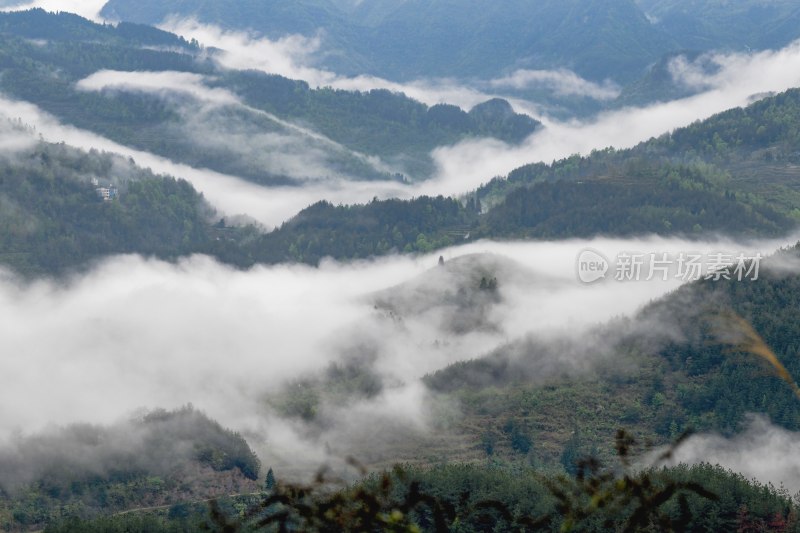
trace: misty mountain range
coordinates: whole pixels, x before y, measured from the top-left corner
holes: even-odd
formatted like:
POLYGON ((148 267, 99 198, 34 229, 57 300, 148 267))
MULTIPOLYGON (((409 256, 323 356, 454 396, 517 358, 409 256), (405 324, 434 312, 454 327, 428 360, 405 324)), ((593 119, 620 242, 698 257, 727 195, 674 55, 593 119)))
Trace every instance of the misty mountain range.
POLYGON ((78 6, 92 21, 42 2, 33 10, 0 12, 0 403, 0 457, 0 528, 12 531, 255 531, 288 530, 541 531, 797 531, 800 474, 798 221, 800 217, 800 55, 795 45, 800 9, 788 0, 697 1, 601 0, 572 1, 328 0, 110 2, 78 6), (721 261, 693 278, 680 274, 620 276, 621 258, 688 255, 721 261), (577 255, 588 251, 607 262, 602 276, 586 284, 577 255), (737 279, 730 271, 738 255, 752 277, 737 279))
POLYGON ((12 75, 3 77, 2 88, 8 95, 30 101, 65 122, 105 135, 114 141, 197 166, 239 175, 257 183, 275 185, 329 178, 375 179, 424 178, 431 172, 430 150, 472 136, 493 136, 509 142, 519 142, 540 126, 536 120, 514 113, 508 104, 496 99, 475 107, 468 113, 447 104, 430 107, 386 90, 363 93, 310 89, 306 83, 249 71, 227 71, 215 67, 202 51, 176 36, 143 26, 123 25, 116 28, 97 25, 67 14, 54 15, 39 11, 0 15, 0 24, 6 28, 3 39, 4 66, 12 75), (209 127, 225 131, 224 136, 212 141, 195 133, 209 127), (151 72, 151 81, 125 73, 143 70, 151 72), (54 40, 41 46, 28 40, 46 37, 54 40))
MULTIPOLYGON (((361 258, 398 251, 427 251, 479 238, 559 238, 648 233, 690 235, 712 231, 748 235, 775 235, 793 227, 794 181, 797 136, 785 121, 798 113, 795 91, 754 104, 744 115, 734 111, 626 151, 598 153, 588 158, 524 167, 477 190, 471 207, 442 200, 387 201, 349 208, 320 204, 305 210, 273 233, 255 237, 252 230, 226 227, 220 216, 210 218, 213 210, 187 195, 184 214, 153 218, 154 211, 166 209, 152 204, 148 211, 136 210, 158 234, 178 233, 175 238, 158 239, 160 251, 136 231, 144 225, 136 223, 115 238, 101 237, 89 222, 85 236, 56 221, 44 223, 52 212, 31 205, 52 194, 42 189, 37 199, 18 195, 17 184, 6 193, 8 227, 62 227, 43 241, 28 230, 16 230, 7 235, 3 258, 25 272, 57 272, 113 252, 139 252, 169 258, 197 252, 208 253, 239 266, 286 261, 316 263, 326 256, 342 259, 361 258)), ((492 135, 516 143, 543 126, 497 99, 476 106, 468 113, 447 105, 428 107, 397 93, 376 90, 366 93, 312 89, 302 82, 252 71, 221 70, 203 56, 198 46, 171 34, 143 26, 123 24, 116 28, 94 24, 71 15, 34 12, 3 14, 6 75, 0 82, 9 95, 24 98, 68 123, 108 136, 116 141, 180 161, 242 176, 264 185, 300 184, 311 178, 316 156, 324 174, 338 167, 348 179, 410 179, 394 169, 431 169, 426 153, 434 147, 470 135, 492 135), (231 142, 212 141, 192 134, 207 128, 222 132, 231 142), (128 76, 125 71, 146 68, 150 81, 143 75, 128 76), (31 40, 47 35, 52 42, 34 45, 31 40), (361 153, 380 156, 386 163, 379 165, 361 153), (293 126, 307 121, 313 130, 293 126), (167 46, 183 52, 152 49, 167 46)), ((45 146, 45 164, 65 164, 45 146)), ((96 172, 99 181, 120 181, 120 175, 96 172)), ((125 194, 119 205, 130 205, 137 196, 125 194)), ((86 183, 84 202, 95 202, 86 183)), ((80 202, 75 216, 86 216, 80 202)), ((108 227, 98 219, 93 226, 108 227)))

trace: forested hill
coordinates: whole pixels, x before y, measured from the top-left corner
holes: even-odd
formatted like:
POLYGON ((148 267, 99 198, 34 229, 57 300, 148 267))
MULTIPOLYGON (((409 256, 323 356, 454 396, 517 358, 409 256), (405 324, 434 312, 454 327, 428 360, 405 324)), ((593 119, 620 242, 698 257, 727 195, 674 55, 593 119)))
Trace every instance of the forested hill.
POLYGON ((655 234, 700 237, 711 232, 739 236, 778 236, 796 227, 799 201, 800 166, 796 161, 800 146, 796 124, 800 122, 800 91, 792 90, 741 109, 733 110, 625 151, 603 150, 586 157, 575 156, 552 164, 528 165, 465 196, 464 200, 422 197, 411 200, 376 200, 365 205, 337 206, 320 201, 268 234, 253 227, 228 227, 187 183, 158 178, 132 167, 122 174, 138 176, 110 205, 99 202, 88 178, 95 176, 101 181, 117 181, 113 156, 81 153, 63 146, 40 143, 22 156, 6 160, 0 170, 3 199, 10 208, 3 211, 2 262, 28 274, 56 273, 114 253, 140 253, 172 258, 191 253, 207 253, 235 266, 298 261, 316 265, 324 256, 344 260, 401 252, 426 252, 480 238, 534 239, 655 234))
POLYGON ((451 105, 428 106, 399 94, 386 91, 353 92, 310 88, 307 83, 257 72, 220 69, 210 57, 214 52, 151 27, 132 24, 99 25, 66 13, 52 14, 37 9, 25 12, 0 14, 0 90, 12 98, 29 101, 67 123, 98 133, 126 145, 158 154, 176 161, 237 175, 265 185, 288 184, 337 176, 347 179, 425 179, 434 170, 430 152, 437 147, 476 137, 494 137, 514 144, 524 139, 540 126, 536 120, 515 113, 505 101, 493 100, 468 112, 451 105), (201 89, 219 89, 226 97, 224 102, 206 102, 190 91, 192 83, 201 89), (113 86, 83 86, 78 83, 97 72, 113 86), (136 85, 138 78, 145 78, 161 72, 157 90, 136 85), (219 133, 213 139, 198 133, 210 129, 219 133), (378 156, 385 164, 376 165, 366 156, 378 156))
MULTIPOLYGON (((732 109, 642 143, 629 150, 605 149, 584 157, 572 156, 552 165, 532 164, 515 169, 506 179, 494 180, 480 189, 478 193, 482 200, 492 202, 493 197, 505 197, 509 190, 518 186, 530 186, 538 182, 564 180, 571 181, 597 180, 603 183, 625 183, 631 173, 651 173, 658 167, 666 168, 670 166, 691 167, 696 175, 704 175, 712 186, 759 200, 785 213, 791 213, 800 206, 800 100, 800 89, 792 89, 783 93, 764 98, 746 107, 732 109)), ((679 187, 691 187, 685 182, 679 187)))
MULTIPOLYGON (((565 468, 575 467, 573 461, 586 454, 611 454, 605 443, 621 425, 644 441, 667 443, 687 430, 734 435, 748 428, 753 412, 788 430, 800 431, 799 400, 787 379, 800 379, 800 319, 800 275, 797 271, 800 245, 761 260, 757 277, 694 281, 650 304, 631 318, 618 319, 571 337, 531 334, 508 343, 482 358, 454 364, 424 378, 431 390, 460 400, 464 419, 458 430, 474 442, 482 442, 485 455, 509 457, 532 455, 540 462, 561 462, 565 468), (779 361, 787 370, 783 375, 771 361, 779 361)), ((509 274, 499 269, 494 272, 499 290, 496 301, 511 297, 502 287, 515 285, 509 274)), ((479 292, 476 282, 471 290, 479 292)))
POLYGON ((187 51, 196 50, 197 46, 178 36, 147 25, 124 22, 115 25, 97 24, 81 17, 67 12, 61 12, 55 15, 38 8, 27 11, 2 13, 0 20, 0 34, 10 34, 29 39, 49 41, 91 41, 104 44, 172 47, 187 51))
POLYGON ((31 141, 29 148, 0 158, 0 262, 26 275, 58 274, 113 254, 136 253, 169 259, 192 253, 207 245, 210 239, 213 210, 187 182, 153 174, 118 156, 95 152, 88 153, 66 146, 31 141), (103 201, 97 189, 106 188, 113 196, 103 201))
POLYGON ((173 411, 153 410, 142 416, 107 426, 75 424, 15 438, 0 451, 0 527, 7 531, 28 531, 62 518, 73 520, 117 513, 133 508, 168 507, 189 500, 203 500, 225 494, 254 492, 261 463, 242 436, 225 428, 190 406, 173 411))

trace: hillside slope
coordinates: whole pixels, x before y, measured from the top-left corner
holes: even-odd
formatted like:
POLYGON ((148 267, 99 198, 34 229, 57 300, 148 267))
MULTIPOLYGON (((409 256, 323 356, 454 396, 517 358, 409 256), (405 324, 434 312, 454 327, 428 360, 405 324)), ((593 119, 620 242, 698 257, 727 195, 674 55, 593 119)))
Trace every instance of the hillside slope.
POLYGON ((312 180, 426 179, 433 170, 432 149, 468 138, 495 137, 511 143, 520 142, 541 125, 529 117, 515 114, 507 103, 492 102, 470 113, 451 105, 428 106, 400 94, 387 91, 353 92, 310 88, 307 83, 251 71, 226 70, 217 66, 210 51, 154 28, 133 24, 99 25, 72 15, 31 11, 0 14, 0 67, 6 74, 0 78, 0 90, 11 97, 33 103, 65 123, 98 133, 122 144, 161 155, 172 160, 236 175, 264 185, 290 185, 312 180), (50 33, 57 38, 41 40, 50 33))
MULTIPOLYGON (((462 452, 462 457, 477 460, 482 454, 516 457, 530 455, 546 463, 564 463, 566 450, 574 456, 592 452, 608 457, 609 449, 603 447, 619 427, 625 427, 641 440, 665 444, 687 430, 733 435, 748 427, 750 413, 761 413, 774 423, 793 431, 800 430, 800 410, 793 390, 766 360, 747 347, 755 331, 796 380, 800 378, 798 312, 800 297, 800 275, 797 270, 800 247, 795 246, 761 262, 758 279, 702 281, 689 284, 649 305, 630 319, 616 320, 575 337, 542 338, 532 335, 514 341, 481 359, 457 363, 424 378, 430 388, 449 398, 458 398, 464 417, 453 430, 472 442, 471 452, 462 452)), ((444 448, 431 452, 448 456, 444 448)), ((498 282, 502 287, 504 279, 498 271, 498 282)))

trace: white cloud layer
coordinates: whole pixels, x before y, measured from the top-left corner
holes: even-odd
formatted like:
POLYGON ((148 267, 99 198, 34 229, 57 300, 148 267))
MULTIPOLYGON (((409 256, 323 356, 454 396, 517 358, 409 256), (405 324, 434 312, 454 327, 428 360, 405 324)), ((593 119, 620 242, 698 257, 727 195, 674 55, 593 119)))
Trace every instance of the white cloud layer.
POLYGON ((745 431, 729 439, 717 434, 706 434, 693 436, 678 448, 670 464, 682 463, 689 464, 705 463, 716 464, 742 474, 745 478, 756 479, 762 483, 770 483, 777 488, 783 485, 792 495, 800 491, 800 433, 789 431, 774 425, 766 418, 760 415, 752 415, 745 431))
POLYGON ((26 129, 20 124, 10 120, 0 120, 0 156, 12 156, 18 152, 28 149, 34 146, 38 142, 33 131, 26 129))
MULTIPOLYGON (((329 87, 353 91, 367 91, 373 89, 386 89, 403 93, 428 105, 443 103, 455 104, 467 110, 477 104, 492 98, 497 94, 487 93, 458 81, 446 79, 420 80, 404 83, 399 83, 369 75, 346 77, 314 66, 314 57, 323 47, 322 36, 307 37, 296 35, 288 36, 274 41, 266 38, 259 38, 244 32, 224 30, 216 26, 200 23, 195 20, 170 18, 160 25, 162 29, 181 35, 188 39, 194 38, 203 44, 220 50, 214 57, 221 66, 232 69, 253 69, 306 81, 312 87, 329 87)), ((580 79, 575 74, 573 84, 580 79)))
POLYGON ((510 147, 498 141, 490 140, 469 141, 452 147, 439 148, 433 154, 439 166, 439 176, 430 186, 433 191, 447 191, 459 183, 465 188, 478 185, 493 176, 503 175, 524 164, 537 161, 550 162, 576 153, 587 154, 592 150, 612 146, 619 149, 631 147, 642 141, 731 108, 747 105, 756 96, 800 86, 800 41, 779 51, 768 51, 750 55, 736 54, 715 57, 721 67, 718 73, 706 77, 702 82, 710 89, 698 95, 665 103, 659 103, 642 108, 628 108, 603 113, 591 120, 561 122, 544 118, 546 128, 534 134, 519 147, 510 147))
POLYGON ((154 93, 166 96, 173 93, 184 94, 203 102, 218 104, 234 104, 239 103, 238 97, 224 89, 206 87, 204 83, 204 76, 194 73, 167 71, 144 71, 128 72, 105 70, 101 70, 77 82, 75 88, 85 91, 92 91, 113 90, 120 91, 154 93))
POLYGON ((520 69, 508 76, 491 81, 490 86, 499 88, 508 87, 520 90, 534 88, 549 88, 556 94, 566 96, 579 96, 599 100, 612 100, 619 96, 620 88, 610 80, 600 84, 582 78, 573 72, 565 69, 553 70, 534 70, 520 69))
POLYGON ((291 177, 299 182, 312 181, 328 181, 341 182, 359 179, 335 168, 343 158, 356 159, 375 174, 396 172, 377 157, 365 155, 352 150, 310 129, 280 118, 268 112, 245 105, 230 91, 209 86, 209 78, 198 74, 172 71, 124 71, 102 70, 78 81, 75 87, 85 91, 105 91, 138 92, 156 95, 168 102, 181 114, 181 121, 169 126, 179 132, 184 140, 209 151, 227 151, 219 156, 234 159, 239 163, 273 175, 291 177), (239 113, 231 113, 232 109, 245 112, 246 119, 239 113), (189 96, 193 101, 187 102, 183 96, 189 96))
POLYGON ((549 243, 476 243, 442 252, 449 264, 467 254, 490 252, 498 263, 501 302, 487 309, 487 319, 497 327, 454 333, 448 326, 458 314, 443 296, 450 282, 437 265, 436 256, 391 258, 350 264, 325 263, 319 269, 296 265, 258 267, 246 272, 233 270, 200 256, 172 264, 130 256, 112 258, 66 284, 45 280, 22 285, 6 274, 0 278, 0 374, 0 403, 16 407, 0 412, 0 438, 19 430, 30 432, 52 423, 64 424, 76 421, 108 423, 140 407, 176 407, 189 402, 230 426, 256 436, 253 443, 272 457, 295 457, 297 446, 306 447, 313 461, 325 457, 325 440, 334 448, 360 432, 387 418, 423 429, 430 419, 425 394, 418 381, 422 375, 457 361, 477 357, 528 333, 575 336, 589 327, 631 312, 677 286, 678 280, 631 283, 611 282, 588 286, 577 281, 574 264, 579 251, 588 245, 610 256, 624 250, 677 252, 683 250, 769 252, 791 240, 743 244, 727 241, 697 243, 657 238, 642 240, 604 240, 549 243), (285 383, 323 369, 330 363, 343 361, 359 353, 388 386, 377 398, 325 408, 330 423, 321 436, 306 436, 290 422, 278 420, 266 406, 263 395, 278 392, 285 383), (442 277, 414 302, 423 309, 398 318, 375 307, 375 294, 409 281, 430 279, 434 275, 442 277))

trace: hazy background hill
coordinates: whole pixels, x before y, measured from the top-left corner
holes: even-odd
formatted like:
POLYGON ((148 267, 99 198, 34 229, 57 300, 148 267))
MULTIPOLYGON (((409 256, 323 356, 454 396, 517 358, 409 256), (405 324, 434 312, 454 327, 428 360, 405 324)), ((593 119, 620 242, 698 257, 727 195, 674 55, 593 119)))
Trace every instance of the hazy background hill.
MULTIPOLYGON (((646 19, 631 2, 614 0, 528 2, 517 0, 506 2, 477 1, 467 3, 443 0, 410 0, 401 2, 364 30, 364 44, 354 44, 368 50, 372 68, 380 75, 404 79, 425 76, 446 76, 490 78, 519 68, 534 69, 568 68, 590 79, 601 80, 608 77, 624 80, 633 76, 672 45, 667 36, 653 30, 646 19)), ((370 8, 362 2, 356 10, 370 8)))
POLYGON ((415 0, 350 3, 315 0, 300 2, 271 1, 267 3, 250 1, 204 2, 171 2, 112 0, 101 11, 109 19, 158 24, 168 16, 191 17, 228 28, 254 30, 271 37, 294 33, 312 34, 321 29, 328 40, 320 63, 343 73, 360 74, 366 72, 396 79, 436 76, 479 77, 490 78, 518 68, 571 68, 582 75, 595 79, 613 78, 624 80, 632 79, 649 64, 677 44, 669 36, 653 28, 644 15, 631 0, 582 0, 529 2, 518 0, 499 2, 480 0, 467 3, 449 0, 415 0))
POLYGON ((656 28, 670 35, 684 47, 701 50, 722 48, 743 51, 749 49, 775 49, 783 47, 798 37, 798 21, 800 17, 800 6, 790 0, 739 0, 735 1, 715 0, 637 0, 636 2, 652 20, 656 28))
POLYGON ((150 24, 160 22, 170 15, 195 16, 202 21, 212 22, 226 28, 250 27, 259 31, 268 36, 275 37, 290 33, 310 34, 323 27, 337 34, 347 23, 344 12, 331 0, 238 0, 172 0, 164 2, 148 1, 135 3, 119 2, 110 2, 103 7, 103 17, 130 20, 137 20, 150 24))
POLYGON ((345 74, 371 73, 395 79, 427 77, 492 78, 520 69, 543 69, 566 68, 592 80, 612 79, 623 84, 634 81, 665 54, 681 50, 707 51, 720 49, 742 51, 783 47, 800 35, 797 22, 800 8, 790 1, 697 2, 636 0, 549 0, 527 1, 387 0, 358 2, 321 0, 255 2, 251 0, 215 2, 109 0, 101 14, 109 19, 158 24, 169 16, 188 17, 231 29, 252 30, 273 38, 292 33, 312 35, 321 30, 325 40, 324 52, 317 57, 319 63, 345 74))

